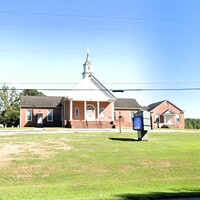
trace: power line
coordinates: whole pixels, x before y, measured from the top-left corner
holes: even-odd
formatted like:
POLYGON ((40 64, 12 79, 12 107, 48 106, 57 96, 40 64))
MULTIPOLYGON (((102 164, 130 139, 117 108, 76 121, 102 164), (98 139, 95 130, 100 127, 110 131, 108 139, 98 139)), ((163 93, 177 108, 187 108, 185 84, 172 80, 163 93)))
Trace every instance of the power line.
MULTIPOLYGON (((159 88, 148 88, 132 89, 75 89, 63 88, 65 89, 61 88, 54 89, 44 88, 34 88, 35 90, 46 91, 103 91, 120 92, 129 92, 146 91, 196 91, 200 90, 200 88, 161 88, 163 89, 159 88)), ((21 91, 25 90, 26 89, 18 88, 14 90, 21 91)), ((7 89, 6 90, 12 90, 14 89, 9 88, 7 89)), ((0 90, 4 90, 6 89, 0 89, 0 90)), ((31 89, 33 89, 32 87, 31 89)))
MULTIPOLYGON (((192 82, 105 82, 101 84, 114 85, 135 85, 133 84, 140 85, 152 85, 156 84, 154 85, 176 84, 200 84, 200 81, 195 82, 196 81, 192 82)), ((69 85, 74 84, 74 85, 78 83, 76 82, 0 82, 1 85, 17 85, 15 84, 20 85, 69 85)))
MULTIPOLYGON (((116 29, 112 28, 98 28, 82 27, 70 27, 70 30, 74 29, 77 30, 77 28, 81 29, 82 30, 99 31, 104 31, 121 32, 133 32, 150 33, 182 33, 189 34, 193 33, 197 33, 197 31, 176 31, 162 30, 164 31, 156 30, 150 30, 132 29, 121 28, 116 29)), ((16 24, 0 24, 0 26, 7 26, 24 27, 29 27, 36 28, 34 27, 47 28, 58 28, 63 29, 68 28, 69 31, 69 27, 66 25, 60 26, 38 25, 34 25, 16 24)))
MULTIPOLYGON (((47 51, 35 50, 22 50, 6 49, 0 49, 0 52, 11 53, 37 53, 42 54, 40 53, 47 54, 56 54, 54 53, 58 54, 56 53, 61 54, 71 54, 69 55, 76 54, 74 55, 80 54, 82 55, 86 53, 78 52, 73 51, 75 52, 60 51, 62 52, 55 51, 57 52, 49 51, 49 49, 47 53, 47 51)), ((130 53, 111 53, 107 52, 103 53, 95 52, 97 53, 93 53, 93 55, 102 55, 113 56, 113 55, 117 56, 121 55, 119 56, 139 56, 138 54, 130 53)))
POLYGON ((165 19, 151 18, 133 17, 126 17, 112 16, 108 16, 86 15, 81 15, 67 14, 61 13, 63 14, 55 13, 47 13, 31 12, 27 12, 9 11, 0 11, 0 14, 7 14, 24 15, 42 16, 57 17, 67 17, 80 18, 84 18, 101 19, 119 20, 140 21, 153 21, 170 22, 184 22, 191 23, 189 22, 196 23, 200 23, 200 20, 178 19, 165 19))

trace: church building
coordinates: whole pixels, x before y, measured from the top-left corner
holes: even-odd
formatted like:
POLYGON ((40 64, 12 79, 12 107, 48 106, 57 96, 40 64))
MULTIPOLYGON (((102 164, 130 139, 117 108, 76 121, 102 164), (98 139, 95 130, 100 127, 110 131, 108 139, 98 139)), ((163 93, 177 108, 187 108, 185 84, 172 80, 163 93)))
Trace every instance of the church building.
POLYGON ((142 109, 150 112, 152 120, 152 127, 157 128, 161 127, 184 128, 184 111, 179 108, 174 104, 167 100, 166 100, 151 104, 146 107, 141 107, 135 99, 117 98, 93 75, 92 66, 89 58, 89 54, 87 53, 86 61, 83 66, 82 80, 71 89, 66 95, 61 97, 55 96, 22 96, 20 102, 20 127, 57 127, 80 128, 107 128, 132 127, 132 119, 135 113, 142 109))
POLYGON ((92 67, 91 63, 89 59, 89 55, 87 52, 87 57, 85 62, 83 66, 82 80, 70 90, 67 94, 63 99, 63 108, 64 126, 67 126, 77 128, 111 128, 111 122, 114 121, 114 103, 116 100, 115 96, 100 83, 95 77, 92 72, 92 67))
POLYGON ((120 121, 120 126, 131 126, 133 113, 138 111, 141 107, 135 99, 118 99, 93 75, 92 66, 89 58, 89 54, 87 53, 86 61, 83 66, 82 80, 69 91, 64 97, 46 96, 22 96, 20 103, 20 127, 58 127, 81 128, 116 128, 120 121), (129 101, 129 105, 126 105, 127 100, 129 101), (120 116, 122 112, 125 115, 120 116), (120 107, 116 106, 120 104, 120 107))

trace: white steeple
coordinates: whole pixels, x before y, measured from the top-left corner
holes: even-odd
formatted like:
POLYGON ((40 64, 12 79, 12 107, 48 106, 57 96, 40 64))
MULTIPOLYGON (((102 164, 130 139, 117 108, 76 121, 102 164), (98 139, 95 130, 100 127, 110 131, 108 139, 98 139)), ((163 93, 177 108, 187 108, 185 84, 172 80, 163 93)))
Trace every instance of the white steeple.
POLYGON ((85 63, 83 65, 83 74, 82 72, 83 80, 86 76, 90 76, 88 75, 92 74, 92 65, 89 59, 89 53, 87 49, 87 55, 85 63))

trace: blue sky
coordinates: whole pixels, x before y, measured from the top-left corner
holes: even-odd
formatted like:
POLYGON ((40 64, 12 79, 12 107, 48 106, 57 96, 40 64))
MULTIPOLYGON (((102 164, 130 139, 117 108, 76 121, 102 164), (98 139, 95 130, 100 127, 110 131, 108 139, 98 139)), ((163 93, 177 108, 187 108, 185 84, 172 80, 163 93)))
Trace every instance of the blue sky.
MULTIPOLYGON (((70 88, 82 79, 83 64, 86 57, 86 50, 88 46, 95 77, 109 89, 168 89, 191 88, 200 88, 200 36, 200 0, 194 0, 77 0, 0 0, 0 55, 1 83, 11 83, 17 88, 70 88), (31 84, 33 83, 52 83, 50 84, 31 84)), ((118 97, 127 97, 136 98, 141 105, 145 105, 166 99, 172 102, 185 111, 186 117, 200 117, 200 108, 199 104, 200 90, 190 90, 188 91, 149 91, 127 92, 114 95, 118 97)), ((62 95, 65 91, 56 91, 47 93, 51 95, 62 95)))

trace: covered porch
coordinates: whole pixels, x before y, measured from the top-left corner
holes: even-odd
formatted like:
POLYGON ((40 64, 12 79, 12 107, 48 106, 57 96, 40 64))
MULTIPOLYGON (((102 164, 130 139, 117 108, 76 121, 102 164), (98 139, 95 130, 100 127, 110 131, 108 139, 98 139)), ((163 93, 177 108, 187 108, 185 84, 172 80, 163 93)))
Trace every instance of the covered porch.
POLYGON ((83 101, 70 99, 66 99, 64 105, 64 120, 65 118, 63 125, 64 127, 75 128, 111 128, 113 127, 114 115, 114 102, 113 100, 107 101, 83 101))
POLYGON ((160 115, 160 121, 159 126, 161 127, 172 128, 176 128, 176 113, 171 110, 168 110, 164 112, 160 115))

